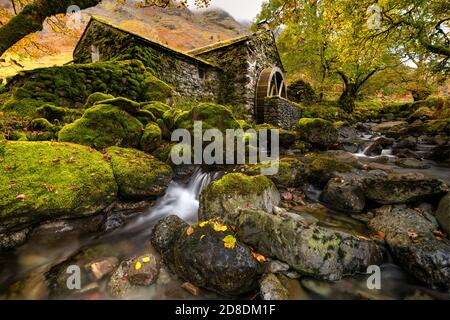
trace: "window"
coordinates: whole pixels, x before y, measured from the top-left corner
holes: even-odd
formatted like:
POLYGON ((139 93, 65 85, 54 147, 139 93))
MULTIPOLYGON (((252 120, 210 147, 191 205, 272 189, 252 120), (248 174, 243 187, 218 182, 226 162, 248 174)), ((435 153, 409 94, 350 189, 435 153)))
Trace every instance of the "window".
POLYGON ((201 80, 206 80, 207 76, 207 73, 205 69, 201 67, 198 67, 198 71, 199 77, 201 80))
POLYGON ((92 62, 96 62, 100 61, 100 55, 99 48, 97 46, 93 45, 91 45, 91 58, 92 62))

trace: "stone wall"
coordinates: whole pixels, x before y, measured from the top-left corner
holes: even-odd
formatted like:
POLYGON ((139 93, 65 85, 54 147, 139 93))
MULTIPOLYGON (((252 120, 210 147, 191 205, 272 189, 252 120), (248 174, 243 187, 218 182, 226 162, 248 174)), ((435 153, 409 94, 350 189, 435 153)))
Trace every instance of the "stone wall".
POLYGON ((301 116, 301 112, 299 108, 295 106, 292 102, 283 98, 277 97, 269 97, 265 99, 264 110, 264 122, 270 124, 286 129, 291 129, 295 127, 297 123, 301 116))
POLYGON ((97 18, 92 18, 86 31, 76 48, 74 52, 74 63, 88 63, 92 62, 92 48, 94 46, 99 56, 100 61, 127 60, 134 59, 141 60, 148 69, 157 77, 174 87, 175 91, 180 95, 187 98, 192 98, 198 101, 217 101, 218 97, 220 78, 221 73, 219 68, 205 61, 201 61, 183 53, 169 48, 162 45, 145 39, 139 36, 124 31, 97 18))
POLYGON ((255 115, 255 104, 256 88, 259 77, 262 71, 267 68, 278 67, 283 70, 282 65, 272 33, 266 30, 262 30, 254 34, 244 37, 234 43, 201 53, 197 54, 197 56, 219 65, 225 72, 226 81, 224 81, 221 87, 221 92, 219 96, 219 103, 226 104, 230 104, 236 107, 242 107, 244 112, 248 115, 248 120, 253 120, 255 115))

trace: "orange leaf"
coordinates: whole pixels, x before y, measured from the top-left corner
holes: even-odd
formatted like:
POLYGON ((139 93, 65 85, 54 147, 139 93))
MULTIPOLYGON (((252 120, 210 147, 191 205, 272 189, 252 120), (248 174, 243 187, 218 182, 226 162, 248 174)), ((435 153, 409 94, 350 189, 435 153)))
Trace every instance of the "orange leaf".
POLYGON ((252 255, 258 262, 263 263, 266 261, 266 258, 262 255, 258 253, 254 252, 252 252, 252 255))
POLYGON ((446 240, 445 239, 445 235, 439 230, 433 230, 432 232, 434 236, 435 236, 437 240, 442 241, 446 240))
POLYGON ((190 227, 186 230, 186 234, 189 236, 190 236, 194 233, 194 229, 191 227, 190 227))
POLYGON ((408 232, 408 236, 411 238, 413 238, 413 239, 418 237, 418 234, 414 232, 408 232))
POLYGON ((355 236, 362 240, 367 241, 371 240, 370 239, 361 235, 357 235, 355 236))

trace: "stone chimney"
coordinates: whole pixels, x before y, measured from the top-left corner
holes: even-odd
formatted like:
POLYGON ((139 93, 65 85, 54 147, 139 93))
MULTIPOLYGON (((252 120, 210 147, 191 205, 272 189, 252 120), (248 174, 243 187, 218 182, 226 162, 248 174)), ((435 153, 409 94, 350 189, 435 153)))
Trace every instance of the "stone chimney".
POLYGON ((258 30, 266 31, 271 29, 270 28, 268 20, 264 19, 257 23, 258 27, 258 30))

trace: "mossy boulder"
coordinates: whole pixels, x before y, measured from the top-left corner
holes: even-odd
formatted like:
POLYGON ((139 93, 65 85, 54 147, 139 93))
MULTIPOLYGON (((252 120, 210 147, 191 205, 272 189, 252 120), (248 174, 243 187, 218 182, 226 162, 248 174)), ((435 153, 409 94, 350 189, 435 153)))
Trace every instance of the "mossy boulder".
POLYGON ((33 119, 31 122, 31 127, 33 130, 44 131, 50 131, 54 129, 54 125, 51 124, 47 119, 41 118, 36 118, 38 119, 33 119))
POLYGON ((19 114, 22 116, 33 116, 37 115, 38 111, 37 112, 38 108, 44 104, 43 102, 37 100, 26 98, 28 99, 18 99, 12 98, 6 102, 1 109, 1 110, 5 112, 19 114))
POLYGON ((77 110, 64 107, 60 107, 50 104, 45 104, 38 108, 37 109, 37 113, 42 117, 46 119, 51 122, 59 121, 60 122, 71 122, 82 116, 82 112, 77 110))
POLYGON ((172 96, 173 92, 173 88, 163 81, 153 76, 148 76, 150 77, 146 77, 142 83, 142 94, 141 99, 144 101, 156 101, 165 102, 172 96))
POLYGON ((72 218, 92 215, 101 211, 115 200, 117 192, 117 187, 110 164, 104 159, 102 154, 88 147, 67 143, 45 142, 6 142, 4 146, 4 151, 0 158, 0 232, 10 229, 19 228, 42 221, 55 218, 72 218))
POLYGON ((327 149, 333 145, 338 142, 338 133, 331 122, 329 121, 318 118, 303 118, 298 121, 297 128, 301 138, 305 141, 320 149, 327 149))
POLYGON ((408 122, 411 123, 415 121, 416 120, 423 120, 421 121, 429 120, 433 119, 434 115, 434 111, 432 110, 428 107, 422 107, 418 109, 412 114, 408 117, 408 122))
POLYGON ((87 109, 91 107, 95 104, 101 101, 112 99, 114 99, 114 97, 113 95, 100 92, 95 92, 88 96, 88 97, 84 106, 85 109, 87 109))
POLYGON ((153 122, 149 122, 145 127, 143 135, 141 139, 140 146, 141 150, 150 153, 157 149, 160 145, 162 141, 162 134, 161 130, 157 124, 153 122))
MULTIPOLYGON (((266 176, 273 181, 278 188, 285 188, 298 187, 305 183, 307 179, 308 173, 308 169, 306 164, 299 160, 294 158, 289 157, 285 157, 280 159, 278 163, 279 166, 276 174, 266 176)), ((257 165, 248 166, 244 169, 246 174, 252 176, 261 174, 261 168, 268 168, 270 164, 259 164, 257 165)))
POLYGON ((108 156, 110 157, 115 178, 119 187, 119 192, 120 196, 126 199, 139 199, 154 198, 163 195, 172 179, 172 169, 167 165, 158 160, 152 156, 138 150, 132 149, 126 149, 118 147, 112 147, 107 149, 108 156))
POLYGON ((188 112, 182 112, 175 116, 174 121, 175 128, 183 128, 193 132, 194 126, 194 121, 202 121, 202 130, 216 128, 223 132, 224 132, 228 129, 240 129, 241 127, 239 123, 234 116, 230 108, 220 105, 212 103, 202 103, 197 106, 195 106, 188 112))
POLYGON ((152 102, 147 102, 142 104, 141 106, 141 110, 145 110, 150 112, 158 119, 159 119, 163 118, 163 114, 167 111, 171 109, 167 104, 158 101, 154 101, 152 102))
POLYGON ((389 136, 397 137, 399 135, 405 132, 408 128, 408 123, 405 121, 392 121, 390 122, 384 122, 376 125, 372 127, 373 131, 385 134, 389 136))
POLYGON ((348 173, 354 170, 352 166, 338 161, 332 157, 320 156, 314 159, 310 164, 309 169, 309 174, 308 179, 310 183, 319 187, 324 187, 331 178, 337 173, 348 173))
POLYGON ((99 104, 106 105, 110 105, 118 107, 123 110, 132 115, 135 115, 140 109, 140 103, 131 100, 123 97, 119 97, 117 98, 113 98, 105 100, 104 100, 94 103, 94 105, 99 104))
POLYGON ((137 148, 139 146, 142 134, 144 129, 142 123, 125 111, 116 106, 100 104, 92 107, 86 110, 82 118, 77 120, 73 123, 65 126, 59 133, 59 141, 68 142, 72 142, 91 146, 97 149, 101 149, 107 147, 117 145, 116 146, 137 148))
POLYGON ((243 242, 249 245, 262 255, 285 262, 297 271, 304 275, 320 279, 334 281, 341 279, 345 275, 355 274, 366 271, 369 265, 382 263, 382 253, 378 246, 371 240, 364 240, 354 235, 330 229, 312 224, 308 224, 301 220, 296 220, 289 217, 283 217, 261 211, 248 209, 243 209, 238 212, 236 225, 237 237, 243 242))
POLYGON ((225 218, 228 222, 233 224, 235 216, 237 212, 237 208, 246 208, 250 207, 263 210, 270 212, 280 203, 280 196, 276 187, 272 181, 265 176, 249 176, 239 173, 232 173, 224 176, 220 179, 215 181, 202 192, 200 196, 200 203, 199 220, 207 220, 217 216, 225 218))

